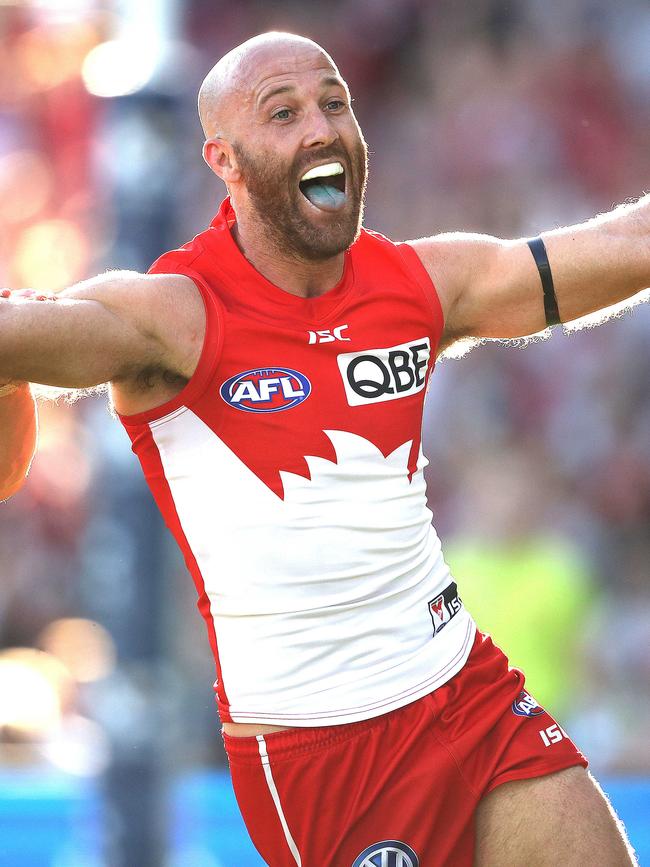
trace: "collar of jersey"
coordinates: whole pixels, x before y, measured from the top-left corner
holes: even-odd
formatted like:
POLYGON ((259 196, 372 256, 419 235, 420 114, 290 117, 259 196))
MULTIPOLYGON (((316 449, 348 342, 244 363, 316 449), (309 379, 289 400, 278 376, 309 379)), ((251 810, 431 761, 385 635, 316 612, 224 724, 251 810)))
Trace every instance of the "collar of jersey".
POLYGON ((345 302, 354 283, 354 271, 350 251, 345 252, 343 274, 340 281, 332 288, 318 297, 310 298, 303 298, 290 293, 268 280, 254 268, 241 252, 232 235, 231 230, 236 221, 235 213, 228 196, 222 203, 209 228, 219 230, 220 243, 226 246, 227 254, 226 261, 221 260, 220 264, 239 283, 246 283, 241 289, 250 297, 251 289, 258 299, 263 298, 268 304, 270 310, 281 308, 285 314, 289 312, 299 321, 317 322, 331 316, 345 302))

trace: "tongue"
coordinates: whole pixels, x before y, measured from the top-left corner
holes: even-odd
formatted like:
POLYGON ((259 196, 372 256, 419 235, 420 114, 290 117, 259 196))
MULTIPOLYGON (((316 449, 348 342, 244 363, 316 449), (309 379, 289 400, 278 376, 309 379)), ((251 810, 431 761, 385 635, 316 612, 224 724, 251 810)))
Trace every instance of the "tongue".
POLYGON ((304 190, 304 194, 309 201, 316 207, 325 211, 336 211, 344 206, 346 198, 345 193, 341 191, 333 185, 324 183, 311 184, 304 190))

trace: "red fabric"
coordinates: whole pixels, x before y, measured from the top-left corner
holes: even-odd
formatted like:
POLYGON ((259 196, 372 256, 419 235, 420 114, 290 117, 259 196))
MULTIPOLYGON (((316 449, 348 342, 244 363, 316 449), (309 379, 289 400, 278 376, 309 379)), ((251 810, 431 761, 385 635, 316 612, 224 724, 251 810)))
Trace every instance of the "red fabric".
MULTIPOLYGON (((187 406, 280 498, 284 495, 280 473, 283 469, 309 478, 306 454, 336 461, 336 454, 325 430, 346 430, 370 440, 386 456, 405 442, 412 441, 408 471, 414 472, 420 448, 423 406, 426 388, 400 399, 399 412, 390 401, 351 409, 346 400, 335 358, 339 352, 397 345, 423 336, 430 340, 431 354, 425 377, 430 376, 443 326, 443 315, 436 291, 415 251, 404 244, 396 244, 378 234, 366 230, 345 255, 344 272, 339 284, 319 297, 305 299, 291 294, 270 283, 243 257, 230 232, 236 217, 227 198, 210 227, 181 248, 164 254, 150 267, 150 273, 182 274, 191 278, 199 288, 206 312, 206 332, 198 367, 183 391, 161 406, 132 416, 120 416, 160 511, 181 549, 201 597, 199 607, 206 620, 217 666, 217 641, 201 575, 180 523, 149 424, 187 406), (312 386, 314 396, 288 412, 261 414, 235 411, 219 396, 222 383, 243 371, 269 368, 279 364, 306 374, 312 386), (310 346, 309 332, 346 325, 345 341, 310 346)), ((218 706, 222 721, 231 720, 226 686, 219 675, 218 706)))
MULTIPOLYGON (((545 775, 575 765, 588 765, 583 756, 566 736, 547 747, 540 733, 556 724, 547 712, 534 706, 534 716, 518 716, 512 709, 525 686, 522 672, 509 668, 507 659, 488 637, 479 633, 467 664, 459 674, 429 696, 382 717, 350 725, 281 732, 264 736, 271 770, 283 812, 303 865, 326 867, 351 867, 361 852, 381 841, 397 840, 413 848, 422 867, 471 867, 474 855, 474 812, 480 799, 494 787, 508 781, 545 775)), ((252 840, 269 867, 295 867, 262 766, 257 739, 225 737, 236 796, 252 840)))
POLYGON ((319 297, 305 299, 291 294, 268 282, 242 255, 229 232, 236 218, 227 198, 210 228, 182 248, 165 254, 151 266, 150 273, 186 274, 197 283, 206 306, 208 330, 199 367, 187 387, 171 401, 151 411, 120 419, 129 428, 156 420, 183 405, 191 408, 261 480, 282 498, 281 469, 308 477, 305 454, 336 460, 331 444, 323 430, 348 430, 372 441, 386 456, 410 438, 413 442, 409 470, 414 471, 420 445, 424 390, 401 400, 398 414, 390 404, 381 403, 351 412, 341 389, 338 369, 330 363, 333 354, 355 348, 392 346, 422 335, 430 337, 432 357, 426 375, 430 376, 444 321, 437 293, 415 251, 366 230, 346 254, 344 272, 340 283, 319 297), (266 414, 263 419, 256 414, 229 411, 219 395, 219 386, 232 375, 278 363, 307 374, 318 399, 307 400, 291 413, 266 414), (345 323, 355 342, 308 345, 308 331, 335 327, 345 323))

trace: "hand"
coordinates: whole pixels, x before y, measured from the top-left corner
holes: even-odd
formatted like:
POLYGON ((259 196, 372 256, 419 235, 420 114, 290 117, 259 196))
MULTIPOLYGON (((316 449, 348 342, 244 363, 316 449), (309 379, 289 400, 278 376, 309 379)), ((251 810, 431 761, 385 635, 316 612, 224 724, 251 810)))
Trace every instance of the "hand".
MULTIPOLYGON (((51 294, 39 293, 33 289, 23 289, 19 290, 3 289, 0 293, 0 304, 3 299, 45 301, 56 301, 56 296, 51 294)), ((0 390, 9 385, 18 384, 13 381, 0 378, 0 390)), ((9 394, 13 390, 7 390, 3 394, 9 394)), ((0 397, 4 396, 0 393, 0 397)))
POLYGON ((33 289, 22 289, 18 290, 4 289, 0 293, 0 299, 16 299, 21 300, 23 299, 41 301, 55 301, 57 296, 52 294, 40 293, 33 289))

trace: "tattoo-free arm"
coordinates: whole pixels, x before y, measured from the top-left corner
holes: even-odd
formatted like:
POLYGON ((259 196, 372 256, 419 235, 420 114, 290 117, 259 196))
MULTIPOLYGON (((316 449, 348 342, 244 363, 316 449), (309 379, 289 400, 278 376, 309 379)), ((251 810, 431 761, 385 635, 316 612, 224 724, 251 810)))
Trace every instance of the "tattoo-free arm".
POLYGON ((56 301, 7 300, 0 303, 0 380, 17 380, 67 388, 84 388, 128 378, 139 370, 153 366, 175 370, 179 363, 175 350, 173 324, 174 305, 180 301, 171 277, 134 274, 130 272, 111 272, 81 283, 60 294, 56 301))
POLYGON ((113 272, 81 283, 55 297, 36 294, 33 290, 1 290, 0 295, 0 389, 8 386, 10 390, 0 391, 0 500, 11 496, 23 483, 35 450, 37 425, 36 410, 29 387, 24 380, 67 388, 83 388, 109 381, 117 383, 137 377, 141 370, 153 367, 189 378, 194 370, 202 340, 205 316, 202 302, 194 283, 186 277, 175 275, 141 275, 128 272, 113 272))
MULTIPOLYGON (((411 241, 438 290, 445 314, 445 333, 443 339, 446 345, 461 337, 511 338, 523 336, 543 330, 546 326, 540 277, 525 239, 506 241, 482 235, 451 234, 411 241)), ((650 285, 650 196, 646 195, 635 203, 621 206, 584 223, 543 233, 553 276, 560 314, 563 322, 579 318, 632 297, 650 285)))

